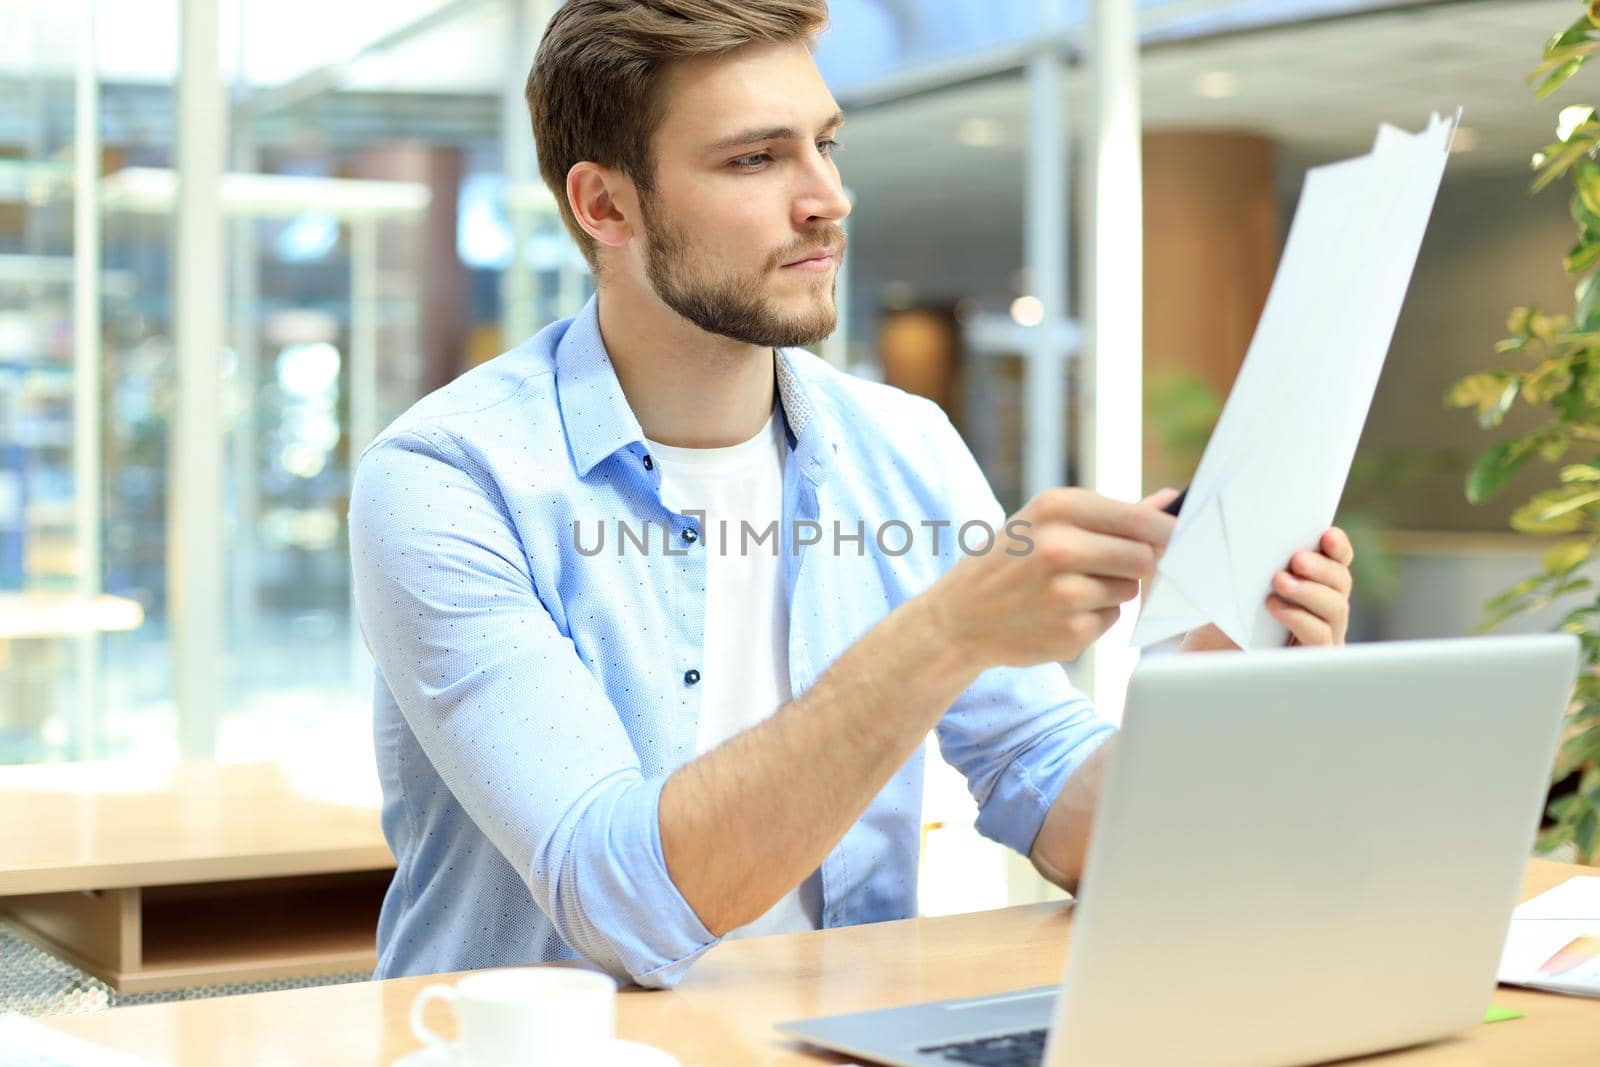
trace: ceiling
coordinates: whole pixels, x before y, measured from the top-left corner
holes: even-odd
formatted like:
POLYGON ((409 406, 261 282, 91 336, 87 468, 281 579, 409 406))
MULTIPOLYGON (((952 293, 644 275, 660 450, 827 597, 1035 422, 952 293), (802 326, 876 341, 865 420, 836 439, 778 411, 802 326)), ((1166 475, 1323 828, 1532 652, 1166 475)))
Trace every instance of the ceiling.
MULTIPOLYGON (((1530 154, 1552 138, 1556 114, 1563 105, 1581 101, 1588 81, 1582 76, 1549 101, 1535 102, 1522 77, 1536 64, 1543 40, 1570 19, 1575 6, 1568 0, 1449 4, 1148 49, 1142 58, 1142 108, 1146 128, 1176 127, 1251 130, 1273 138, 1290 168, 1367 151, 1380 121, 1420 129, 1431 111, 1452 112, 1460 105, 1477 147, 1452 159, 1451 171, 1509 171, 1524 166, 1530 154), (1197 79, 1217 72, 1232 76, 1234 96, 1211 100, 1196 90, 1197 79)), ((841 164, 858 193, 888 194, 887 183, 895 182, 895 198, 926 196, 936 202, 948 193, 974 203, 1020 184, 1027 115, 1027 89, 1020 74, 855 113, 847 130, 841 164), (958 138, 963 123, 972 119, 990 120, 1001 133, 998 145, 966 148, 958 138), (940 175, 937 184, 919 180, 930 172, 940 175)), ((1081 71, 1067 77, 1066 125, 1079 138, 1087 129, 1089 101, 1081 71)))
MULTIPOLYGON (((1452 112, 1461 105, 1476 146, 1453 157, 1445 182, 1501 179, 1516 189, 1530 153, 1549 141, 1560 106, 1580 101, 1595 79, 1584 75, 1550 101, 1536 103, 1523 82, 1545 39, 1579 10, 1574 0, 1468 0, 1428 3, 1265 30, 1240 30, 1172 43, 1173 26, 1222 25, 1223 16, 1252 6, 1270 14, 1326 10, 1335 0, 1166 0, 1146 6, 1146 25, 1161 35, 1142 55, 1142 107, 1146 126, 1259 131, 1278 143, 1285 196, 1291 196, 1305 166, 1365 151, 1380 120, 1419 129, 1431 111, 1452 112), (1232 81, 1232 93, 1220 99, 1201 94, 1197 81, 1232 81)), ((889 278, 928 279, 937 290, 999 296, 1010 290, 1022 244, 1027 92, 1021 73, 1011 72, 879 106, 853 106, 839 164, 859 203, 854 222, 863 285, 889 278), (962 125, 983 119, 990 144, 980 148, 961 143, 962 125)), ((378 18, 371 4, 334 4, 344 15, 308 0, 237 0, 223 5, 225 39, 233 25, 246 27, 246 47, 236 53, 254 78, 270 84, 323 63, 340 61, 409 21, 459 4, 460 15, 406 42, 358 57, 341 71, 341 92, 322 95, 322 102, 338 101, 373 134, 403 130, 413 110, 461 127, 462 139, 494 146, 499 134, 493 95, 508 77, 506 8, 496 0, 390 0, 378 18), (289 40, 284 31, 316 23, 318 33, 289 40)), ((165 68, 174 61, 177 0, 121 0, 101 5, 100 48, 105 78, 115 80, 121 67, 165 68)), ((75 34, 70 5, 44 0, 7 0, 0 4, 0 74, 55 64, 69 71, 75 34)), ((1083 71, 1066 75, 1066 132, 1081 140, 1090 118, 1083 71)), ((308 132, 340 109, 320 109, 281 112, 278 118, 308 132)))
MULTIPOLYGON (((1461 104, 1479 145, 1453 165, 1457 170, 1519 166, 1552 125, 1557 104, 1534 104, 1521 78, 1535 64, 1541 42, 1573 17, 1574 0, 1467 0, 1406 5, 1374 13, 1147 47, 1143 60, 1143 107, 1147 125, 1239 127, 1273 136, 1291 160, 1310 161, 1361 151, 1380 119, 1418 126, 1430 110, 1452 111, 1461 104), (1218 72, 1232 76, 1236 92, 1226 99, 1209 99, 1195 90, 1197 77, 1218 72)), ((315 0, 235 0, 221 4, 224 74, 242 66, 257 85, 275 85, 330 63, 344 63, 339 86, 364 93, 494 95, 511 74, 506 49, 510 21, 500 0, 390 0, 376 7, 367 3, 320 4, 315 0), (374 52, 362 48, 412 21, 448 10, 459 12, 426 32, 374 52)), ((858 184, 924 169, 994 180, 1020 162, 1027 96, 1020 75, 1011 74, 855 113, 848 164, 858 184), (992 119, 1003 133, 995 147, 970 150, 957 143, 957 131, 967 118, 992 119)), ((177 0, 121 0, 99 6, 98 47, 103 79, 116 83, 170 84, 176 60, 177 0)), ((73 5, 41 0, 8 0, 0 6, 0 74, 70 73, 79 30, 73 5)), ((1145 27, 1165 39, 1225 25, 1224 17, 1258 8, 1281 17, 1286 7, 1311 12, 1331 5, 1325 0, 1143 0, 1145 27)), ((1081 71, 1068 76, 1068 125, 1081 131, 1086 111, 1081 71)), ((927 2, 895 0, 932 24, 927 2)), ((834 0, 846 30, 845 14, 865 0, 834 0)), ((1033 0, 995 0, 1008 6, 1033 0)), ((1337 0, 1346 7, 1369 0, 1337 0)))
MULTIPOLYGON (((1380 121, 1420 130, 1433 110, 1452 114, 1459 105, 1476 145, 1452 157, 1445 182, 1502 181, 1513 196, 1523 184, 1528 156, 1551 139, 1560 107, 1583 100, 1594 79, 1583 75, 1547 102, 1535 102, 1522 77, 1538 62, 1543 41, 1570 22, 1577 6, 1569 0, 1486 0, 1446 4, 1148 48, 1141 61, 1142 105, 1145 126, 1245 130, 1266 134, 1280 146, 1280 180, 1287 199, 1297 190, 1304 167, 1368 151, 1380 121), (1222 100, 1198 93, 1197 79, 1220 72, 1231 76, 1235 92, 1222 100)), ((887 279, 912 281, 920 297, 962 293, 995 303, 1017 289, 1013 279, 1022 252, 1027 89, 1019 73, 855 112, 842 135, 841 171, 858 200, 852 240, 864 275, 856 293, 863 311, 874 298, 869 286, 887 279), (962 124, 987 119, 998 144, 970 148, 959 140, 962 124)), ((1075 139, 1085 136, 1089 98, 1081 70, 1067 76, 1065 122, 1075 139)))
POLYGON ((1142 75, 1146 121, 1156 125, 1222 125, 1247 127, 1271 135, 1291 157, 1320 161, 1370 149, 1375 123, 1385 120, 1416 128, 1431 111, 1449 112, 1464 106, 1464 124, 1476 132, 1477 147, 1451 162, 1459 170, 1523 165, 1532 151, 1549 139, 1558 107, 1579 100, 1590 79, 1582 77, 1550 101, 1537 103, 1522 79, 1538 62, 1544 40, 1571 22, 1578 5, 1562 0, 1483 2, 1436 5, 1158 49, 1148 54, 1142 75), (1194 90, 1197 77, 1212 71, 1230 71, 1237 80, 1238 95, 1222 100, 1206 99, 1194 90))

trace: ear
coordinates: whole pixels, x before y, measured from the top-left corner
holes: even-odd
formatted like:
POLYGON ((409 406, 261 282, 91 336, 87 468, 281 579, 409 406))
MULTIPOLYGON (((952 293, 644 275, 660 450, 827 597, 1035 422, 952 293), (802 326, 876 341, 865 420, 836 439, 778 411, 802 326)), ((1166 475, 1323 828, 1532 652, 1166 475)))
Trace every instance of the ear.
POLYGON ((578 224, 602 246, 615 248, 623 245, 634 236, 634 221, 637 211, 637 194, 632 181, 617 170, 586 161, 574 164, 568 173, 566 181, 567 198, 578 224))

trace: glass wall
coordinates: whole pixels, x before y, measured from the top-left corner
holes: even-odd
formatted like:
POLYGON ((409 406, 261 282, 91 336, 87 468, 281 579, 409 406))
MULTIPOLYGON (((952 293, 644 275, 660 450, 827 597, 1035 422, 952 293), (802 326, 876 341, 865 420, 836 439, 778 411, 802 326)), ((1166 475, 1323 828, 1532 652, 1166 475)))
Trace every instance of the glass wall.
MULTIPOLYGON (((224 698, 216 707, 177 708, 178 657, 169 592, 185 562, 174 536, 183 494, 174 491, 178 373, 174 303, 179 0, 51 6, 29 0, 0 14, 0 518, 0 763, 85 756, 174 756, 184 749, 185 719, 200 719, 201 755, 263 760, 330 744, 365 750, 371 671, 352 624, 345 520, 351 472, 364 443, 416 398, 498 349, 498 267, 485 285, 456 249, 472 242, 459 201, 468 158, 483 172, 499 172, 499 85, 429 86, 427 72, 384 64, 417 40, 452 33, 439 0, 317 11, 315 36, 281 3, 223 4, 219 46, 228 101, 228 171, 219 188, 226 235, 217 262, 226 324, 215 354, 214 432, 199 442, 220 455, 222 580, 206 590, 225 625, 197 643, 220 661, 224 698), (75 116, 83 25, 77 14, 96 7, 92 92, 101 112, 95 243, 102 270, 93 278, 98 386, 79 398, 74 364, 75 116), (97 463, 82 464, 87 439, 97 463)), ((585 292, 569 278, 537 313, 548 318, 585 292)), ((542 245, 530 270, 542 282, 551 264, 542 245)))
MULTIPOLYGON (((0 190, 0 634, 0 759, 42 759, 83 750, 84 702, 97 675, 92 634, 99 625, 112 623, 80 586, 86 537, 77 505, 79 472, 75 461, 81 420, 92 415, 77 388, 78 331, 74 149, 78 129, 74 76, 77 50, 85 29, 75 10, 35 10, 25 5, 0 12, 0 190)), ((137 625, 136 610, 119 612, 118 626, 137 625)))

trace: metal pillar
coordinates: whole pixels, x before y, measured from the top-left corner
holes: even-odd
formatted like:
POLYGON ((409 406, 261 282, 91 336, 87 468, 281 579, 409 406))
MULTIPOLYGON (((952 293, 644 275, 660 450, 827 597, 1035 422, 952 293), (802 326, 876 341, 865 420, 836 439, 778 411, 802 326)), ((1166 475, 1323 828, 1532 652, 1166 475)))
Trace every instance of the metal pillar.
MULTIPOLYGON (((103 572, 101 426, 101 238, 99 193, 102 149, 101 145, 96 23, 98 0, 79 0, 80 28, 75 84, 73 357, 74 391, 74 538, 77 549, 76 590, 87 602, 101 594, 103 572)), ((75 650, 78 685, 70 732, 73 759, 92 759, 96 754, 104 691, 101 662, 101 636, 92 630, 78 637, 75 650)))
MULTIPOLYGON (((1142 369, 1143 359, 1141 126, 1138 72, 1138 12, 1133 0, 1093 0, 1089 6, 1088 58, 1095 100, 1088 221, 1088 269, 1085 273, 1086 336, 1084 378, 1087 389, 1084 484, 1104 496, 1135 501, 1142 493, 1142 369)), ((1128 642, 1139 605, 1128 604, 1119 623, 1095 646, 1087 690, 1102 715, 1120 722, 1128 678, 1138 657, 1128 642)))
POLYGON ((505 0, 509 24, 506 42, 501 107, 501 152, 507 216, 512 236, 511 260, 501 274, 501 344, 508 349, 520 343, 538 329, 535 278, 527 263, 528 248, 533 234, 533 213, 517 190, 539 181, 529 120, 523 93, 537 41, 533 26, 543 27, 542 11, 530 10, 538 0, 505 0))
MULTIPOLYGON (((231 290, 228 296, 232 322, 231 339, 236 361, 235 391, 239 400, 228 439, 229 479, 233 491, 235 528, 228 544, 227 635, 235 648, 253 648, 259 611, 257 523, 259 518, 259 431, 255 401, 261 375, 260 314, 260 250, 255 219, 243 215, 230 223, 231 290)), ((245 116, 233 132, 233 172, 252 174, 260 168, 252 120, 245 116)), ((238 64, 241 74, 246 69, 242 46, 238 64)))
POLYGON ((223 339, 224 278, 216 267, 223 261, 225 243, 220 189, 226 143, 226 96, 220 69, 219 0, 180 0, 180 68, 178 94, 176 254, 173 299, 177 361, 177 394, 169 464, 168 596, 180 749, 187 757, 213 754, 222 702, 224 646, 222 489, 219 357, 223 339))
MULTIPOLYGON (((379 268, 377 220, 371 216, 354 219, 351 224, 350 298, 351 302, 351 320, 348 382, 350 391, 348 437, 350 444, 350 469, 352 478, 361 453, 379 432, 378 391, 378 352, 379 310, 377 277, 379 268)), ((371 694, 373 663, 363 641, 354 601, 354 590, 352 582, 350 613, 351 664, 353 687, 358 695, 371 694)))
POLYGON ((1024 226, 1025 261, 1030 291, 1043 305, 1043 320, 1032 331, 1025 366, 1025 402, 1022 488, 1026 497, 1066 481, 1065 417, 1065 340, 1068 334, 1067 312, 1068 186, 1067 146, 1062 123, 1062 60, 1058 49, 1047 44, 1060 21, 1059 0, 1039 0, 1042 42, 1028 63, 1029 123, 1024 226))

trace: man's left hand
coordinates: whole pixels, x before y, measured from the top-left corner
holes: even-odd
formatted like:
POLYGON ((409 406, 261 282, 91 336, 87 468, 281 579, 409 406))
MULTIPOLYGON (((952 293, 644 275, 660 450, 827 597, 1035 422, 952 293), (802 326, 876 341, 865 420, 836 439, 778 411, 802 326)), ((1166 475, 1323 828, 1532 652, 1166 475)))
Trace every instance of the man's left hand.
MULTIPOLYGON (((1323 646, 1344 645, 1350 617, 1350 598, 1353 582, 1350 566, 1354 558, 1354 551, 1348 536, 1338 527, 1328 530, 1319 541, 1318 551, 1301 551, 1294 554, 1286 568, 1275 575, 1266 604, 1268 612, 1289 630, 1288 645, 1323 646)), ((1205 651, 1237 648, 1215 625, 1208 625, 1189 633, 1180 646, 1183 651, 1205 651)))

